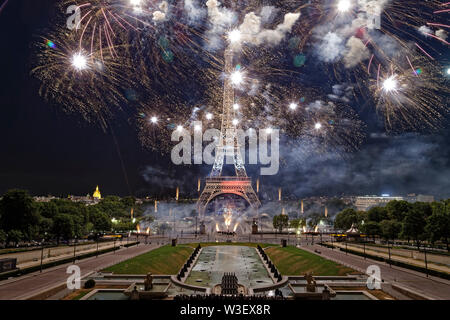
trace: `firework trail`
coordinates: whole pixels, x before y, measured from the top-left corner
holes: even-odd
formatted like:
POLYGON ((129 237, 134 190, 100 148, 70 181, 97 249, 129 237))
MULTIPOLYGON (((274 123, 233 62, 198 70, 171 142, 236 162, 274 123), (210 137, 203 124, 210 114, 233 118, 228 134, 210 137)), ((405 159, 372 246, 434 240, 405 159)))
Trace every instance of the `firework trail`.
POLYGON ((1 13, 8 3, 9 0, 5 0, 1 6, 0 7, 0 15, 1 13))

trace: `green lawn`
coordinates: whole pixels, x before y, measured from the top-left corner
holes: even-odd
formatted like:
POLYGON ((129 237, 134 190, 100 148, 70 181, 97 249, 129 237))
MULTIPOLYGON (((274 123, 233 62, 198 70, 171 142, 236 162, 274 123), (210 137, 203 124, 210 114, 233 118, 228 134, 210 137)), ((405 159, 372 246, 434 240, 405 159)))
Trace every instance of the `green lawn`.
POLYGON ((167 245, 135 257, 112 266, 105 269, 103 271, 108 272, 112 272, 115 274, 146 274, 150 272, 154 274, 165 274, 170 275, 177 274, 181 268, 193 251, 193 247, 182 245, 174 247, 167 245))
POLYGON ((309 272, 313 272, 313 275, 318 276, 340 276, 355 272, 354 270, 329 260, 323 258, 319 256, 297 248, 293 246, 289 246, 284 248, 280 247, 271 247, 266 249, 265 251, 272 261, 283 275, 303 275, 309 272))
POLYGON ((89 291, 85 291, 81 292, 71 299, 74 300, 79 300, 92 291, 87 290, 89 291))

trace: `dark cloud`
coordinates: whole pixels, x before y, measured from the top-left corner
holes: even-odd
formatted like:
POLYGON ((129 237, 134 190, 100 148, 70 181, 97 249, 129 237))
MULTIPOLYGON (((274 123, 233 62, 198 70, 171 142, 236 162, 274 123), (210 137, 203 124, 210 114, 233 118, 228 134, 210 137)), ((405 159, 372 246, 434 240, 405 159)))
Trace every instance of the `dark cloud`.
POLYGON ((389 193, 396 194, 418 193, 431 194, 442 197, 450 197, 450 153, 446 143, 448 136, 448 131, 443 136, 433 135, 422 136, 415 134, 406 134, 390 137, 384 134, 372 134, 367 143, 358 151, 352 154, 324 154, 320 155, 306 154, 303 149, 291 149, 288 153, 284 153, 285 160, 278 176, 268 179, 285 187, 295 196, 354 194, 356 195, 389 193))

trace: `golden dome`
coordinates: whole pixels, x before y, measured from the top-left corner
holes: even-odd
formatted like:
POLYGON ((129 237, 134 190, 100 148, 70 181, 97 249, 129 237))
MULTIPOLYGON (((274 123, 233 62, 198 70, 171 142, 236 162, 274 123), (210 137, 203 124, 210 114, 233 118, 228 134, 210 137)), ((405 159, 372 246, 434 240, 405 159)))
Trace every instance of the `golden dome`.
POLYGON ((97 185, 95 192, 93 194, 93 198, 100 199, 101 199, 101 194, 99 190, 99 188, 97 185))

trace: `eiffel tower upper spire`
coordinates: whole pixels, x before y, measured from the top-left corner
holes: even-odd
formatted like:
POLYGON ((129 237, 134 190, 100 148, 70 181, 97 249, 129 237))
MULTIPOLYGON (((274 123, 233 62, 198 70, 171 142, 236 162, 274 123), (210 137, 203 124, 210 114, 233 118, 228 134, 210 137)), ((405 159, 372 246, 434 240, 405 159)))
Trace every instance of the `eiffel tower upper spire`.
POLYGON ((225 65, 224 69, 225 75, 223 99, 223 108, 221 130, 220 138, 216 147, 216 151, 215 162, 211 173, 211 177, 216 177, 221 176, 223 167, 225 163, 225 159, 232 159, 235 169, 236 176, 241 177, 247 177, 244 165, 240 151, 240 146, 237 139, 237 123, 234 123, 235 115, 235 111, 233 107, 235 102, 235 97, 233 85, 231 78, 234 71, 233 62, 233 50, 229 46, 225 51, 225 65))

